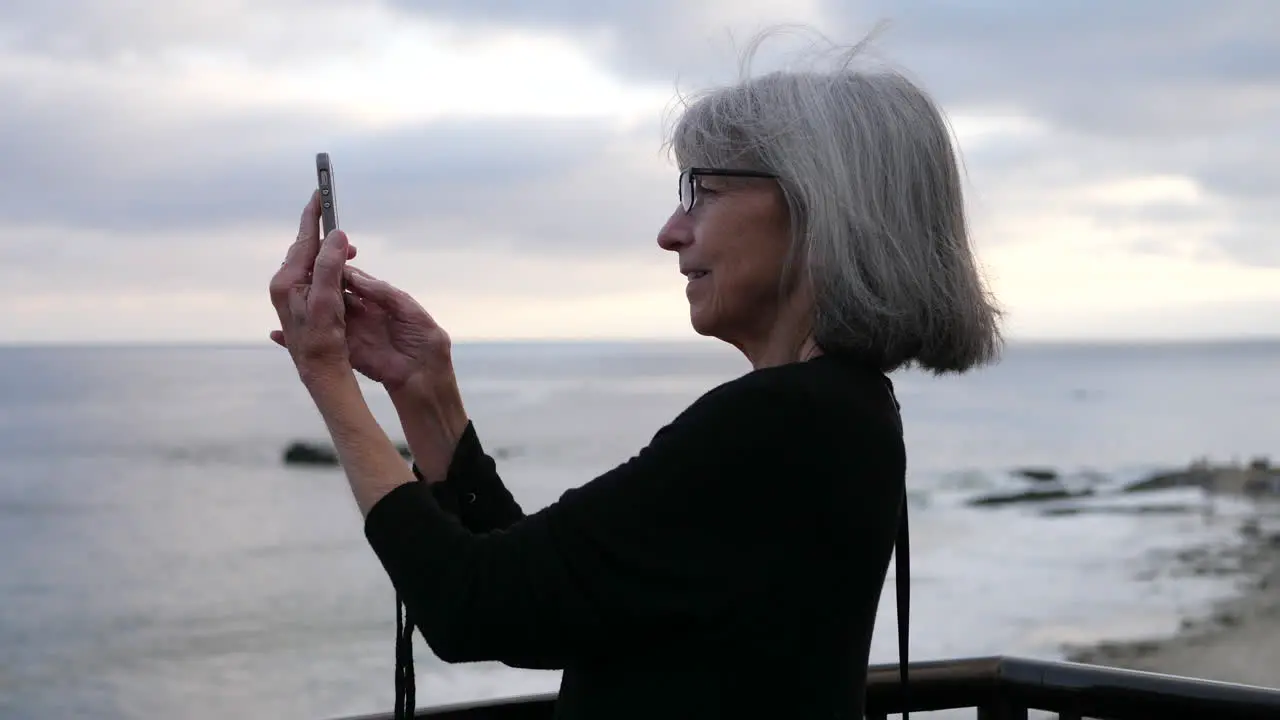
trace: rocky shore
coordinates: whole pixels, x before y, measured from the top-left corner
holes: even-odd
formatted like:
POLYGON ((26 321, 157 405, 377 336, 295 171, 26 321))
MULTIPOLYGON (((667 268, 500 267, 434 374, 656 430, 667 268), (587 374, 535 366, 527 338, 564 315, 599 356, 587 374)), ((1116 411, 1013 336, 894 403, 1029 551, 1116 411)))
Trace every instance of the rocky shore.
POLYGON ((1044 514, 1111 511, 1129 514, 1155 512, 1213 512, 1215 497, 1243 498, 1254 507, 1242 518, 1238 536, 1228 543, 1185 550, 1172 559, 1174 566, 1163 570, 1179 575, 1232 576, 1238 580, 1236 596, 1215 606, 1205 616, 1184 621, 1175 636, 1063 648, 1066 656, 1071 661, 1206 679, 1280 688, 1280 469, 1262 457, 1245 464, 1215 465, 1202 459, 1185 468, 1159 472, 1117 488, 1103 477, 1086 474, 1062 476, 1051 468, 1018 468, 1009 473, 1026 483, 1021 490, 973 497, 967 504, 979 508, 1026 504, 1044 514), (1160 502, 1161 490, 1199 489, 1208 502, 1160 502), (1152 501, 1112 503, 1111 499, 1152 495, 1152 501), (1072 501, 1090 502, 1083 506, 1072 501))
MULTIPOLYGON (((1206 460, 1196 461, 1185 468, 1160 471, 1118 489, 1119 494, 1143 493, 1180 488, 1198 488, 1209 494, 1237 495, 1253 498, 1280 497, 1280 467, 1273 466, 1267 458, 1257 458, 1246 464, 1213 464, 1206 460)), ((1065 477, 1052 468, 1014 468, 1009 474, 1026 482, 1028 487, 1017 491, 978 496, 971 499, 968 504, 977 507, 988 507, 1094 497, 1101 492, 1113 492, 1117 490, 1108 486, 1108 477, 1099 473, 1080 473, 1065 477)))
POLYGON ((1180 554, 1176 561, 1181 567, 1176 570, 1193 574, 1236 574, 1242 582, 1239 596, 1219 604, 1204 618, 1184 622, 1181 631, 1173 637, 1126 642, 1103 643, 1092 647, 1067 648, 1067 659, 1079 662, 1268 687, 1280 688, 1280 507, 1270 502, 1259 506, 1259 515, 1243 522, 1240 529, 1242 542, 1228 546, 1200 548, 1180 554))

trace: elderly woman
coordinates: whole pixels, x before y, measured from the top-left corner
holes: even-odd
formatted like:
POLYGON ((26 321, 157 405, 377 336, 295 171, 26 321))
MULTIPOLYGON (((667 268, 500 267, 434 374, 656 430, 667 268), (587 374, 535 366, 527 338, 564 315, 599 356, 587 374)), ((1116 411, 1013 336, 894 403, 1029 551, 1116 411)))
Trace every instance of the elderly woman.
POLYGON ((870 643, 881 591, 905 509, 905 453, 896 401, 886 373, 912 365, 937 373, 961 372, 994 359, 1000 346, 996 310, 981 281, 968 239, 960 179, 945 120, 927 95, 898 73, 841 68, 831 72, 778 72, 709 92, 687 107, 670 138, 679 172, 679 205, 657 236, 657 245, 677 256, 695 331, 734 345, 754 369, 706 393, 656 434, 634 457, 527 516, 512 498, 482 447, 455 380, 447 333, 407 294, 346 264, 354 252, 342 230, 318 238, 316 197, 305 207, 299 235, 270 286, 282 326, 272 337, 287 347, 330 432, 365 522, 365 533, 401 598, 410 623, 399 639, 398 713, 412 690, 408 635, 415 626, 444 662, 498 661, 518 667, 564 670, 555 715, 560 718, 862 717, 870 643), (357 371, 383 384, 394 402, 416 464, 409 469, 375 421, 355 380, 357 371))

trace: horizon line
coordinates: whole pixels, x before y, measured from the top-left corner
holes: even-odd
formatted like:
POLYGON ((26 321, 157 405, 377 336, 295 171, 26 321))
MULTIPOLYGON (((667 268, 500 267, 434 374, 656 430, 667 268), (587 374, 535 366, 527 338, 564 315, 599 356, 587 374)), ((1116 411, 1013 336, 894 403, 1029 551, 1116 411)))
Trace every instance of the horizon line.
MULTIPOLYGON (((1142 337, 1126 338, 1104 337, 1010 337, 1005 339, 1006 346, 1095 346, 1226 345, 1280 343, 1280 335, 1260 335, 1181 337, 1142 337)), ((257 347, 274 347, 271 343, 262 341, 224 339, 220 340, 80 340, 0 341, 0 349, 76 349, 211 348, 235 349, 257 347)), ((729 347, 713 338, 701 337, 686 338, 668 337, 552 337, 537 338, 488 338, 454 339, 451 344, 459 346, 530 345, 692 345, 717 343, 729 347)))

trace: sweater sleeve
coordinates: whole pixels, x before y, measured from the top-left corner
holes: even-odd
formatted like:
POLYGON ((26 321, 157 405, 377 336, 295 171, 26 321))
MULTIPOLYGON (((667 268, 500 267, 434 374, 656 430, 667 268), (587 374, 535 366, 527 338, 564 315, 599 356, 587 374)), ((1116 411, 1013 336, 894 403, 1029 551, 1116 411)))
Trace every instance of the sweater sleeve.
MULTIPOLYGON (((524 518, 525 514, 503 483, 497 472, 494 460, 483 450, 473 423, 469 422, 454 452, 445 481, 430 485, 431 493, 441 508, 458 518, 464 528, 473 533, 482 533, 505 528, 524 518)), ((420 482, 424 477, 415 465, 412 470, 420 482)))
POLYGON ((767 387, 730 385, 707 394, 665 428, 637 456, 581 487, 565 492, 557 502, 501 530, 477 534, 442 509, 423 483, 408 483, 387 494, 368 514, 364 532, 429 646, 445 662, 537 660, 542 667, 626 643, 702 626, 729 611, 744 593, 758 592, 798 534, 771 522, 779 498, 769 490, 783 472, 802 474, 822 466, 822 458, 812 459, 797 440, 815 425, 797 401, 767 387))

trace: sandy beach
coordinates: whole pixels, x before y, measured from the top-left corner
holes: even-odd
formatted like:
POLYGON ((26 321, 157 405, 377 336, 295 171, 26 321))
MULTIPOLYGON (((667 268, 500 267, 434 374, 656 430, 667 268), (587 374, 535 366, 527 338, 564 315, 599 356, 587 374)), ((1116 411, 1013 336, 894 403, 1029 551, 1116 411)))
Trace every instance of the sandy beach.
POLYGON ((1239 574, 1242 584, 1242 594, 1217 605, 1207 618, 1184 622, 1181 631, 1173 637, 1129 642, 1105 643, 1096 646, 1068 649, 1068 659, 1087 663, 1276 688, 1280 688, 1280 532, 1276 523, 1280 509, 1271 509, 1258 518, 1245 522, 1241 529, 1244 543, 1230 547, 1206 548, 1185 554, 1177 560, 1186 566, 1180 569, 1194 574, 1217 573, 1239 574))

